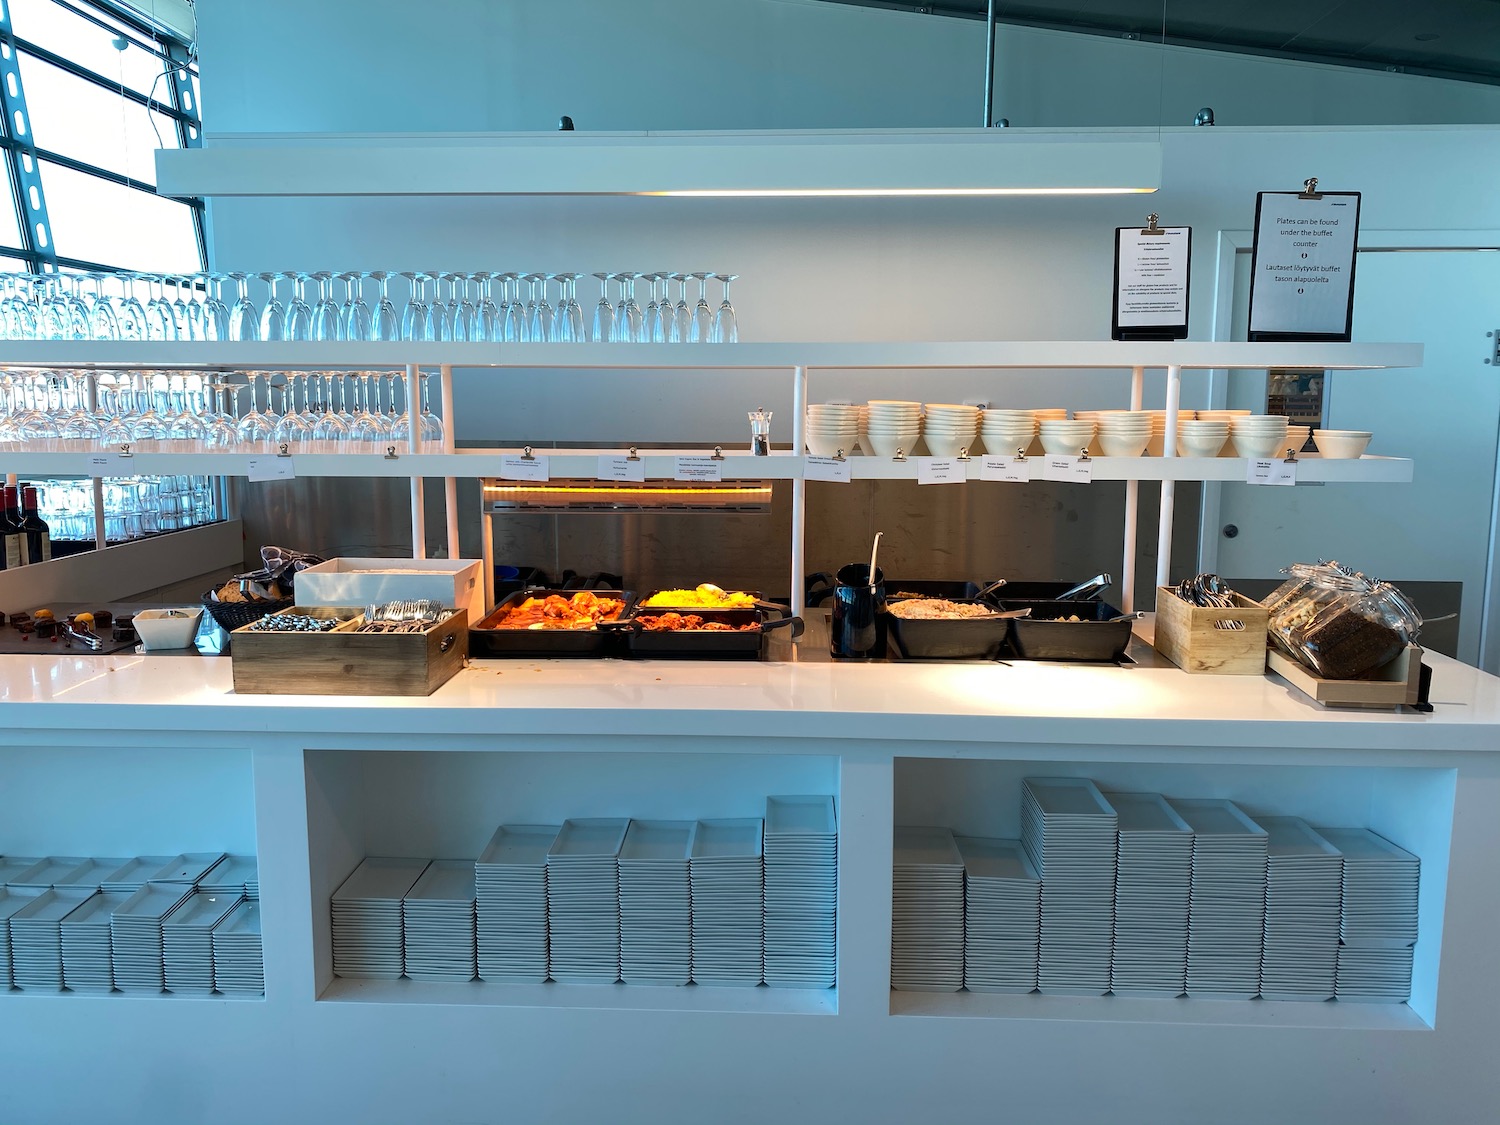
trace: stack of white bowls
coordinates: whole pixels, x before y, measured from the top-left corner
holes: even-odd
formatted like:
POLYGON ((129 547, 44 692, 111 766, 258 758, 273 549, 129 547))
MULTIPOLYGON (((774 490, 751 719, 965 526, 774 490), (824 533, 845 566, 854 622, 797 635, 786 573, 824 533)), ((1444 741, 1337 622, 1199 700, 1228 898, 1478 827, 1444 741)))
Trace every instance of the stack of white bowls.
POLYGON ((1096 423, 1096 436, 1090 452, 1109 457, 1138 457, 1143 455, 1151 439, 1153 427, 1153 416, 1147 411, 1111 410, 1091 412, 1077 411, 1077 417, 1090 419, 1096 423))
POLYGON ((1342 430, 1319 429, 1312 431, 1313 442, 1322 458, 1335 459, 1357 459, 1362 457, 1373 436, 1371 432, 1342 430))
POLYGON ((1031 455, 1041 455, 1044 451, 1040 435, 1040 427, 1043 422, 1050 421, 1060 421, 1068 419, 1068 411, 1064 408, 1038 408, 1032 411, 1038 424, 1038 433, 1028 451, 1031 455))
POLYGON ((865 433, 869 439, 868 450, 876 456, 892 457, 900 450, 910 454, 922 432, 921 404, 913 401, 887 400, 871 400, 868 404, 868 421, 865 433))
POLYGON ((1208 458, 1218 457, 1229 437, 1230 422, 1223 420, 1197 420, 1178 416, 1177 453, 1179 457, 1208 458))
POLYGON ((1268 458, 1282 456, 1288 447, 1288 421, 1285 417, 1272 415, 1267 416, 1245 415, 1231 419, 1231 436, 1233 448, 1237 456, 1247 458, 1268 458))
POLYGON ((1090 446, 1095 434, 1095 423, 1088 419, 1044 418, 1039 421, 1040 442, 1046 454, 1057 456, 1076 455, 1090 446))
MULTIPOLYGON (((1206 409, 1196 411, 1194 415, 1197 421, 1220 422, 1228 424, 1232 428, 1236 419, 1252 416, 1251 411, 1243 409, 1230 410, 1226 409, 1218 410, 1206 409)), ((1226 441, 1218 456, 1229 457, 1237 456, 1232 443, 1226 441)))
POLYGON ((1145 456, 1163 456, 1165 449, 1165 433, 1166 411, 1162 409, 1151 409, 1143 412, 1150 415, 1152 420, 1151 436, 1145 451, 1145 456))
POLYGON ((807 409, 806 429, 804 437, 808 451, 815 456, 832 457, 842 450, 846 455, 852 453, 858 440, 860 417, 860 408, 854 405, 828 403, 824 404, 810 404, 807 409))
POLYGON ((954 457, 973 446, 980 426, 981 411, 978 407, 956 404, 929 403, 924 406, 925 418, 923 425, 923 434, 929 453, 935 457, 954 457))
POLYGON ((1018 450, 1025 451, 1029 449, 1037 433, 1037 421, 1035 412, 1031 410, 1009 409, 986 409, 982 416, 980 434, 986 451, 997 456, 1014 456, 1018 450))

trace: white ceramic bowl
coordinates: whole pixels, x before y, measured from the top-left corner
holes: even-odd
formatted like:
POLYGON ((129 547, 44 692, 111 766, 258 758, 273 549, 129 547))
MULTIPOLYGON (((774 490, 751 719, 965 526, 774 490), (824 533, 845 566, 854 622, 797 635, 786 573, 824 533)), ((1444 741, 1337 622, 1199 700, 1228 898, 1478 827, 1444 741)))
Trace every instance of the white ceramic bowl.
POLYGON ((1271 458, 1283 455, 1287 445, 1285 434, 1252 435, 1236 431, 1231 436, 1231 444, 1237 456, 1245 458, 1271 458))
POLYGON ((812 456, 827 457, 835 456, 840 449, 847 455, 853 451, 857 443, 857 438, 854 434, 847 437, 834 437, 809 435, 805 438, 808 451, 812 456))
POLYGON ((177 649, 189 647, 196 636, 204 610, 200 606, 142 610, 134 615, 134 625, 144 648, 148 650, 177 649))
POLYGON ((872 433, 869 437, 871 451, 877 456, 890 457, 894 456, 898 449, 903 450, 910 455, 920 435, 914 434, 908 438, 892 435, 884 435, 872 433))
POLYGON ((975 443, 973 437, 941 437, 929 434, 923 434, 923 440, 930 454, 935 457, 954 457, 959 455, 964 449, 972 447, 975 443))
POLYGON ((1123 435, 1101 430, 1096 442, 1102 455, 1110 457, 1137 457, 1143 454, 1150 440, 1149 434, 1123 435))
POLYGON ((1315 429, 1312 433, 1313 442, 1318 451, 1325 459, 1357 459, 1363 455, 1373 436, 1371 432, 1315 429))
POLYGON ((1178 457, 1217 457, 1223 448, 1227 435, 1221 434, 1193 434, 1179 433, 1177 441, 1178 457))

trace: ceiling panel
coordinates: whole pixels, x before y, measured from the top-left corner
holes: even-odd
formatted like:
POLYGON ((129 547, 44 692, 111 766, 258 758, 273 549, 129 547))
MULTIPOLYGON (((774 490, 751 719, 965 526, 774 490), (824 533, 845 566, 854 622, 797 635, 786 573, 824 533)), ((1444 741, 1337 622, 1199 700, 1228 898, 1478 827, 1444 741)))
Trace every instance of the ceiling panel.
MULTIPOLYGON (((1469 81, 1500 85, 1500 0, 1165 0, 1062 0, 998 0, 997 17, 1004 21, 1108 35, 1134 34, 1146 39, 1160 36, 1165 6, 1168 41, 1229 51, 1244 50, 1295 58, 1372 67, 1395 67, 1469 81)), ((984 18, 987 0, 938 0, 922 5, 881 0, 828 0, 832 2, 984 18)))

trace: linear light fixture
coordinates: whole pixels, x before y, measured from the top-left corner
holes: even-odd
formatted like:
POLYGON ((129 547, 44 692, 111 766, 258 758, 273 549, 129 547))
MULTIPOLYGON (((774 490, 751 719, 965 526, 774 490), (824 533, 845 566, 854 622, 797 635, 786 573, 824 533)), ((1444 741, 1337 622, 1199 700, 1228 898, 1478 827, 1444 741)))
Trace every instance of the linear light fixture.
POLYGON ((1162 148, 1157 134, 1129 131, 952 130, 598 134, 584 132, 463 135, 208 135, 203 148, 157 151, 158 191, 175 196, 296 195, 626 195, 698 198, 1084 196, 1151 193, 1161 186, 1162 148))
POLYGON ((667 481, 631 485, 589 481, 557 481, 533 484, 490 479, 483 481, 484 510, 490 513, 517 512, 582 514, 718 512, 768 512, 772 497, 772 485, 766 481, 729 484, 682 485, 667 481))

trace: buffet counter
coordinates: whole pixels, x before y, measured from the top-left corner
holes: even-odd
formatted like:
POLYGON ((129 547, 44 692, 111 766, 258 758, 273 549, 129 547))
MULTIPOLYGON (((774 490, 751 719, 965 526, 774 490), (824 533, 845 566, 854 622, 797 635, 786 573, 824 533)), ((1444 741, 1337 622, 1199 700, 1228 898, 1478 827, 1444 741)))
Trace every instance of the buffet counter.
POLYGON ((1189 676, 1135 643, 1129 665, 832 663, 808 642, 771 662, 478 661, 426 699, 234 695, 229 659, 139 656, 0 657, 0 854, 124 855, 217 849, 258 854, 266 995, 258 999, 0 994, 0 1055, 12 1075, 50 1075, 87 1058, 87 1083, 7 1083, 8 1121, 128 1121, 178 1122, 524 1120, 906 1121, 994 1119, 1077 1123, 1131 1120, 1183 1123, 1487 1121, 1500 1095, 1490 1047, 1500 1036, 1500 988, 1491 953, 1500 925, 1500 680, 1433 654, 1432 714, 1323 710, 1276 677, 1189 676), (1373 828, 1421 858, 1420 928, 1409 1004, 1310 1003, 890 991, 892 824, 944 824, 972 835, 1016 836, 1021 780, 1037 775, 1089 777, 1102 789, 1230 798, 1249 810, 1373 828), (768 794, 820 794, 837 797, 837 986, 833 989, 546 985, 348 979, 334 974, 329 899, 365 856, 476 857, 499 823, 559 823, 568 817, 760 817, 768 794))

